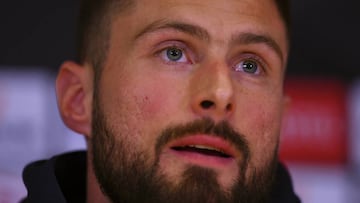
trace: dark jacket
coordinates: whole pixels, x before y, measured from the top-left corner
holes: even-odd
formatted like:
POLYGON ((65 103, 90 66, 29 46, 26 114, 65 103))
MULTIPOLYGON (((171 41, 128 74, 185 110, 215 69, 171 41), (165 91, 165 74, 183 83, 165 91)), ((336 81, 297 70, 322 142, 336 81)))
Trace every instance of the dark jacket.
MULTIPOLYGON (((56 156, 48 160, 39 161, 29 164, 24 170, 23 175, 23 179, 29 195, 23 200, 23 203, 79 203, 86 202, 86 151, 79 151, 56 156)), ((279 164, 276 176, 276 185, 272 194, 272 203, 300 203, 299 199, 294 192, 289 174, 283 165, 279 164)))

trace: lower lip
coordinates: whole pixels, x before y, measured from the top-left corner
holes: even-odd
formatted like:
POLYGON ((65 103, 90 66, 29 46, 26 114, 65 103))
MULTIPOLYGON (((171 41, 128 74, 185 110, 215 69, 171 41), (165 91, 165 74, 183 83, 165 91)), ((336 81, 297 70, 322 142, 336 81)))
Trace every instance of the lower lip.
POLYGON ((173 156, 174 156, 176 160, 182 161, 186 163, 200 166, 210 168, 223 168, 232 164, 235 164, 235 159, 231 157, 227 158, 202 154, 200 153, 184 151, 179 151, 171 149, 168 150, 168 155, 173 156))

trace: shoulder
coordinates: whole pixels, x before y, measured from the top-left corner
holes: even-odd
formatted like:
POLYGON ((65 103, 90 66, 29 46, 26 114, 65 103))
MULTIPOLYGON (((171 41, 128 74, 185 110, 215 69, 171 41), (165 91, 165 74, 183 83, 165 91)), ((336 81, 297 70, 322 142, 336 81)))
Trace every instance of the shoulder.
POLYGON ((78 151, 74 152, 68 153, 55 156, 50 159, 33 162, 26 166, 23 172, 23 177, 24 183, 28 192, 28 196, 22 201, 26 203, 37 202, 83 202, 81 200, 85 198, 86 170, 86 151, 78 151), (73 199, 77 201, 69 201, 73 199))
POLYGON ((274 188, 272 192, 272 202, 275 203, 299 203, 301 202, 299 198, 296 194, 293 187, 292 181, 290 175, 286 166, 280 163, 279 163, 277 168, 274 186, 274 188))

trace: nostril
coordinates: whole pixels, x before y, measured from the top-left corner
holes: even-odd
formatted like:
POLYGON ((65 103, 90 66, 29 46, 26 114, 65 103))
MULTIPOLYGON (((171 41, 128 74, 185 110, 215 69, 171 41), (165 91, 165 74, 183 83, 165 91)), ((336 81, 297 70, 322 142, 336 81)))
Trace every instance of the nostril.
POLYGON ((226 107, 227 112, 228 111, 232 111, 232 105, 230 104, 229 103, 226 107))
POLYGON ((202 101, 200 105, 201 105, 202 108, 207 109, 212 108, 210 107, 214 106, 214 102, 207 100, 203 101, 202 101))

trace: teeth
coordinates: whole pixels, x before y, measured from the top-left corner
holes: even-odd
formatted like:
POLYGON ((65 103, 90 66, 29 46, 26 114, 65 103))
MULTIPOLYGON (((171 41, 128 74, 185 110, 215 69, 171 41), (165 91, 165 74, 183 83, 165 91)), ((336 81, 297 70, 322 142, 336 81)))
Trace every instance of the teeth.
POLYGON ((216 148, 211 147, 203 145, 189 145, 186 147, 198 148, 199 149, 203 149, 215 151, 222 153, 224 153, 224 152, 216 148))

